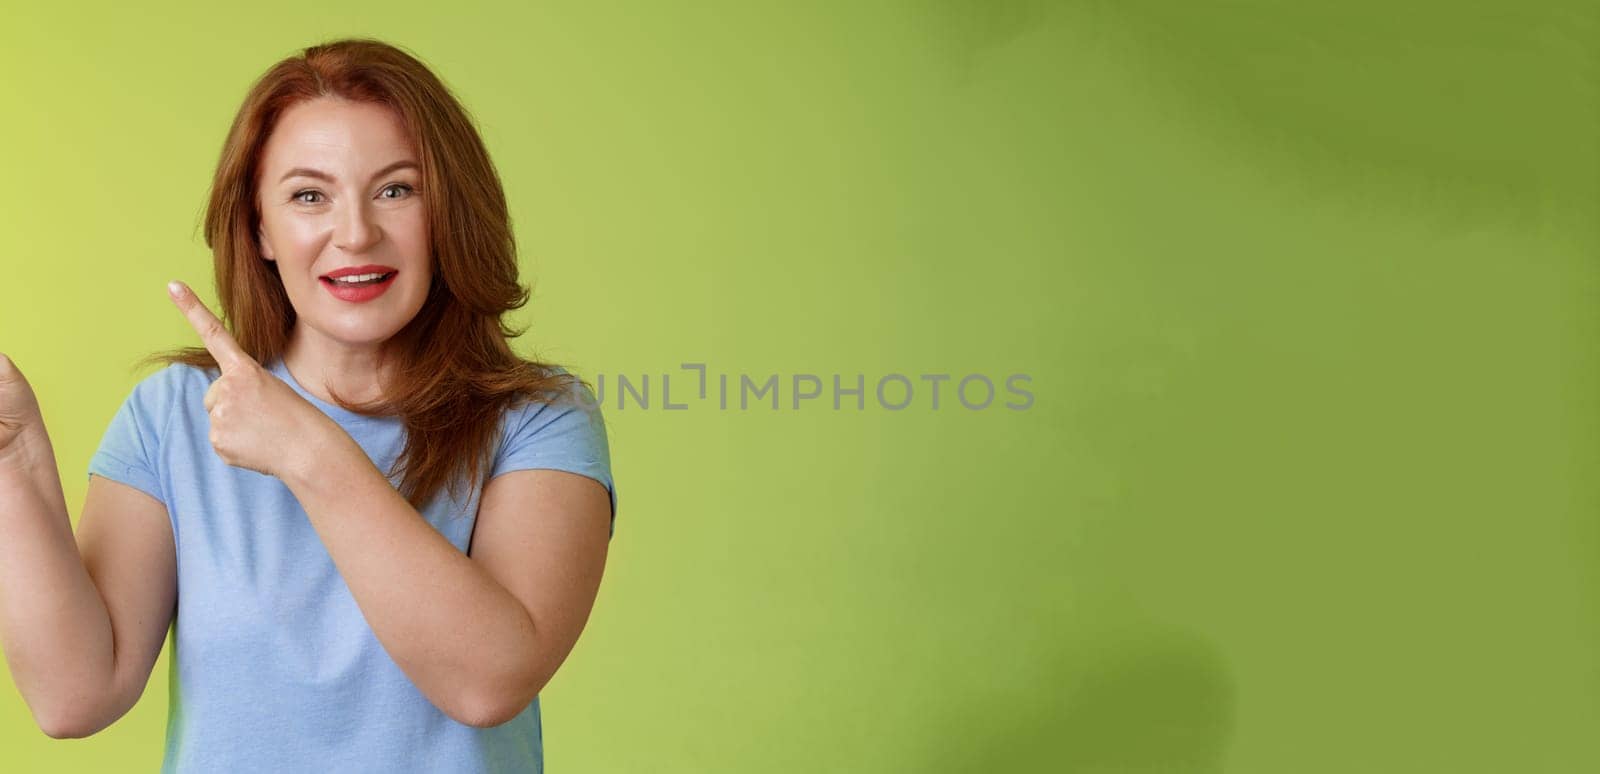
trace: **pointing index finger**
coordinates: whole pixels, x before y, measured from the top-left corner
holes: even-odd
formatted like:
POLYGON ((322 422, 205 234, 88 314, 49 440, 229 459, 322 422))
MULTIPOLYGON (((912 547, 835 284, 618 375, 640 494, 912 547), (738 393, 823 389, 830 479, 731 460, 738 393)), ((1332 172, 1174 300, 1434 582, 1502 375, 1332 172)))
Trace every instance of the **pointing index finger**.
POLYGON ((168 284, 169 294, 188 320, 191 326, 199 335, 205 348, 213 355, 224 372, 255 362, 237 343, 217 318, 184 283, 175 281, 168 284))

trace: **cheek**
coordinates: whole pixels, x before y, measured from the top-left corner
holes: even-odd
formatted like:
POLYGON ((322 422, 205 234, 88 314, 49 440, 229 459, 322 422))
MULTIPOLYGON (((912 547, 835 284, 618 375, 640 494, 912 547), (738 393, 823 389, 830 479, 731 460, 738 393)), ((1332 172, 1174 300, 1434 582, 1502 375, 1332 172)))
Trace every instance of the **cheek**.
POLYGON ((396 223, 394 229, 390 231, 390 236, 404 261, 415 268, 413 273, 426 277, 432 275, 433 263, 429 228, 425 220, 396 223))
POLYGON ((393 232, 395 237, 403 246, 408 254, 417 254, 427 256, 429 240, 429 225, 425 218, 419 213, 414 217, 409 217, 396 223, 393 232))
POLYGON ((313 222, 301 220, 291 220, 287 222, 279 222, 266 229, 266 234, 275 253, 276 260, 285 267, 300 265, 308 265, 314 261, 328 237, 328 229, 313 222))

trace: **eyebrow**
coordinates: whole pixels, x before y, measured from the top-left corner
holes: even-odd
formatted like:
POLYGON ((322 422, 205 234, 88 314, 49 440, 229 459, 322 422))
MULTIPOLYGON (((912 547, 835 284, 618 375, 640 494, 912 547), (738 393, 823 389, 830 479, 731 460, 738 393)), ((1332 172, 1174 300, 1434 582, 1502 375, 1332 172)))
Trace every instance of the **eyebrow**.
MULTIPOLYGON (((280 183, 293 177, 301 176, 314 178, 336 183, 336 178, 330 174, 316 169, 304 167, 297 167, 291 169, 280 178, 280 183)), ((379 178, 403 168, 419 169, 418 163, 410 160, 401 160, 385 167, 373 175, 374 179, 379 178)))

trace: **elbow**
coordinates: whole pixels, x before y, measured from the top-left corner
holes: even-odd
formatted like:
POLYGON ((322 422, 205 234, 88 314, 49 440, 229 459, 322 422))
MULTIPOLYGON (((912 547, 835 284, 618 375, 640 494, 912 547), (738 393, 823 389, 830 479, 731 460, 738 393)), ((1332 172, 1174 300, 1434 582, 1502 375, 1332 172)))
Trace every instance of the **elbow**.
POLYGON ((63 725, 47 723, 39 723, 41 730, 49 737, 55 739, 79 739, 89 737, 93 733, 79 725, 63 725))
POLYGON ((518 692, 513 696, 504 695, 485 698, 466 703, 464 709, 457 713, 456 719, 463 724, 478 728, 491 728, 508 723, 529 708, 537 694, 527 694, 523 692, 518 692))
POLYGON ((544 686, 544 680, 507 681, 496 689, 483 691, 462 701, 458 712, 453 714, 458 721, 466 725, 478 728, 492 728, 510 722, 529 708, 544 686))
POLYGON ((78 739, 92 736, 115 722, 127 710, 113 711, 100 701, 88 702, 48 703, 44 706, 29 705, 34 721, 44 734, 53 739, 78 739))
POLYGON ((92 724, 85 722, 81 717, 66 713, 35 713, 34 718, 37 725, 48 737, 55 739, 76 739, 85 738, 101 730, 92 724))
POLYGON ((486 729, 495 727, 505 724, 521 713, 521 708, 512 709, 508 704, 486 704, 458 714, 455 719, 464 724, 472 727, 486 729))

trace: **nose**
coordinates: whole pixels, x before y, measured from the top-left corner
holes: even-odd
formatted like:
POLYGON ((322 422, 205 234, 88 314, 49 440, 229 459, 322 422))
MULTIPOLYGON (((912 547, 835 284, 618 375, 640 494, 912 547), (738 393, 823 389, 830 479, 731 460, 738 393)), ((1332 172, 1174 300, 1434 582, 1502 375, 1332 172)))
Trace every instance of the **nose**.
POLYGON ((358 201, 343 210, 335 227, 333 242, 339 248, 347 252, 361 253, 382 239, 382 232, 368 210, 365 202, 358 201))

